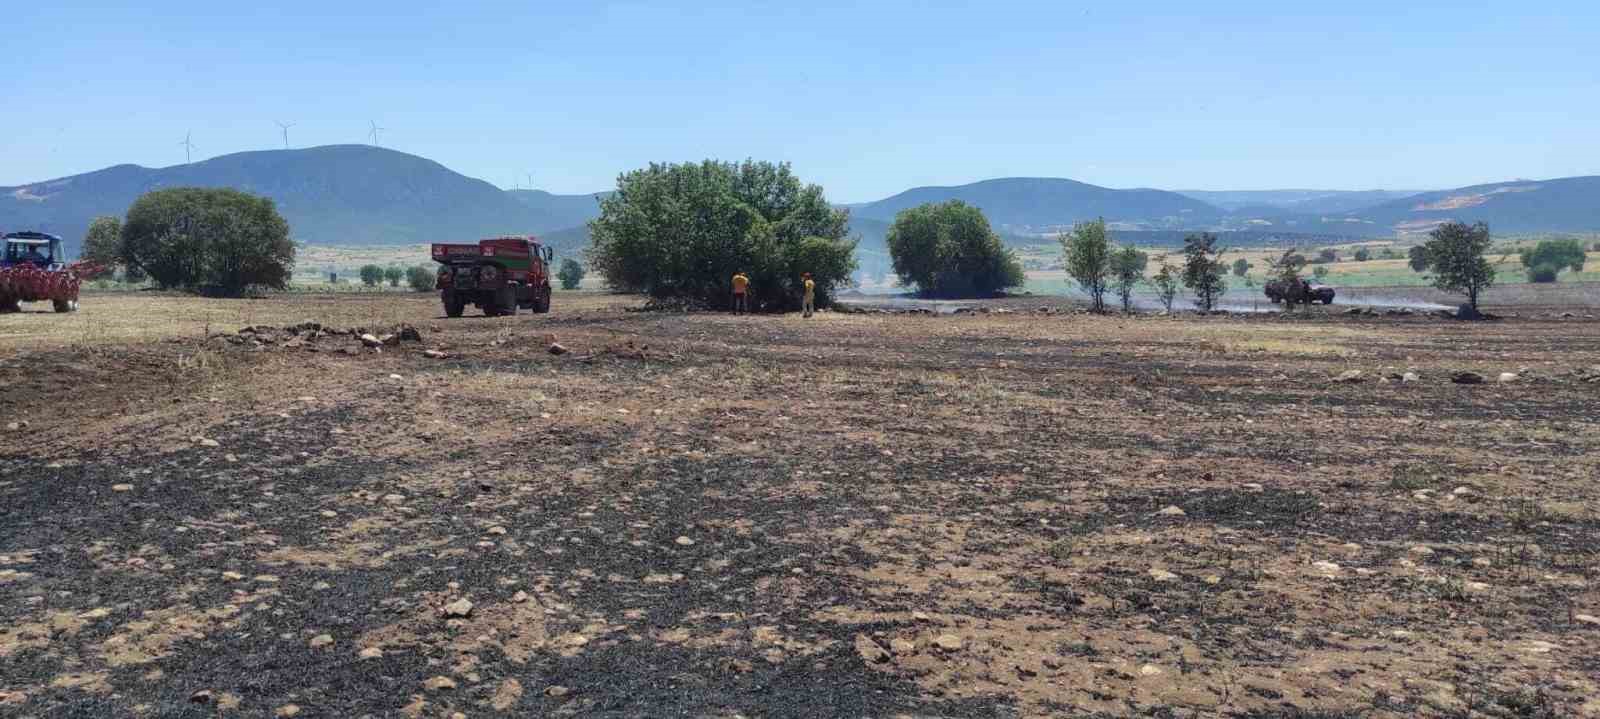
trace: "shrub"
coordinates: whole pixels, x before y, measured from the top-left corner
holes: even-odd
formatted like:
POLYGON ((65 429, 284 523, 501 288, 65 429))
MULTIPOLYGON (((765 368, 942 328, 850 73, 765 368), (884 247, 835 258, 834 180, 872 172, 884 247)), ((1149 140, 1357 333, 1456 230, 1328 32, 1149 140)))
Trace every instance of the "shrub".
POLYGON ((835 288, 847 284, 855 267, 854 242, 846 239, 848 212, 830 207, 819 185, 803 185, 786 164, 747 161, 737 164, 706 160, 701 163, 657 164, 619 176, 616 193, 601 200, 599 217, 591 221, 591 264, 617 291, 642 293, 658 299, 687 299, 715 307, 726 307, 731 301, 731 277, 742 270, 751 280, 750 292, 755 306, 771 310, 799 307, 803 272, 812 273, 818 306, 826 306, 835 288))
POLYGON ((271 200, 231 189, 203 188, 173 188, 148 192, 132 204, 122 228, 121 262, 142 272, 164 288, 181 288, 236 295, 253 286, 285 290, 293 268, 295 248, 289 237, 289 228, 271 200))
POLYGON ((1358 262, 1365 262, 1371 259, 1371 251, 1367 248, 1363 247, 1356 250, 1353 256, 1354 260, 1358 262))
POLYGON ((1019 286, 1025 282, 1023 268, 1012 252, 1005 247, 980 210, 956 199, 942 203, 929 203, 899 212, 886 237, 893 267, 902 285, 915 285, 922 295, 937 297, 975 297, 990 296, 1009 287, 1019 286))
POLYGON ((1586 262, 1586 253, 1581 243, 1575 239, 1540 240, 1534 248, 1525 248, 1520 251, 1521 262, 1528 271, 1529 281, 1540 283, 1555 282, 1559 273, 1566 268, 1574 272, 1581 272, 1586 262))
POLYGON ((417 292, 427 292, 436 288, 436 276, 434 268, 426 265, 417 265, 406 270, 406 280, 411 289, 417 292))
POLYGON ((1553 283, 1557 281, 1557 277, 1561 268, 1552 264, 1545 264, 1534 267, 1527 268, 1527 278, 1530 283, 1553 283))
POLYGON ((1203 311, 1213 311, 1217 299, 1226 292, 1223 264, 1220 258, 1222 251, 1216 247, 1217 238, 1208 232, 1186 236, 1184 251, 1185 259, 1182 277, 1184 286, 1194 293, 1196 306, 1203 311))
POLYGON ((568 290, 576 290, 587 273, 581 264, 570 258, 564 258, 558 275, 562 288, 568 290))
POLYGON ((1246 277, 1252 265, 1244 258, 1237 258, 1232 266, 1233 275, 1240 277, 1246 277))
POLYGON ((1104 220, 1098 219, 1090 222, 1076 224, 1070 233, 1062 235, 1059 240, 1063 248, 1064 262, 1067 272, 1090 297, 1093 311, 1104 311, 1104 297, 1111 272, 1111 258, 1112 252, 1104 220))
POLYGON ((359 276, 363 284, 369 287, 374 287, 383 281, 384 271, 382 267, 374 264, 363 265, 359 270, 359 276))
POLYGON ((383 277, 391 287, 398 287, 401 280, 405 278, 405 271, 398 267, 394 266, 390 266, 383 270, 383 277))
POLYGON ((1325 279, 1329 272, 1327 267, 1319 265, 1313 269, 1313 276, 1320 280, 1325 279))

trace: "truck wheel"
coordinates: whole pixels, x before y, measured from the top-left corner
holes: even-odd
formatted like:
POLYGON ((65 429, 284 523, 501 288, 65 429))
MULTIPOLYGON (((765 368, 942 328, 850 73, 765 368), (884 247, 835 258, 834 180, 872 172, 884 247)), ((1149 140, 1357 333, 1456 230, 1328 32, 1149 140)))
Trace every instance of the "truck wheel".
POLYGON ((538 313, 548 313, 551 305, 551 289, 545 286, 536 296, 533 302, 533 312, 538 313))
POLYGON ((77 300, 67 300, 57 299, 53 301, 53 308, 56 313, 62 313, 73 312, 77 310, 78 306, 77 300))
POLYGON ((465 302, 457 296, 453 290, 446 289, 441 291, 441 297, 447 317, 454 318, 459 318, 463 314, 465 302))

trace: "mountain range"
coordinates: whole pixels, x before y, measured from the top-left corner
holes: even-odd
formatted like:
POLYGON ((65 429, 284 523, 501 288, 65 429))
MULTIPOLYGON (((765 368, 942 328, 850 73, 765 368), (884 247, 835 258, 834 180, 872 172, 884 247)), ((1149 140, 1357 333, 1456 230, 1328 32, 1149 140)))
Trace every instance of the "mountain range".
MULTIPOLYGON (((303 149, 244 152, 166 168, 119 165, 88 173, 0 189, 0 229, 35 229, 62 235, 74 250, 95 215, 122 215, 139 195, 154 189, 183 186, 232 187, 272 198, 289 222, 296 242, 324 245, 398 245, 533 231, 561 253, 576 252, 588 244, 587 221, 598 214, 598 200, 608 193, 558 195, 536 190, 505 190, 455 172, 432 160, 368 145, 339 145, 303 149)), ((959 186, 917 187, 880 200, 847 206, 864 255, 881 255, 885 233, 897 212, 922 203, 959 199, 981 208, 1008 242, 1039 242, 1076 222, 1102 217, 1118 235, 1141 233, 1140 238, 1165 243, 1191 230, 1208 230, 1268 241, 1299 238, 1382 237, 1425 231, 1442 220, 1485 221, 1497 232, 1600 232, 1600 175, 1535 181, 1521 180, 1428 192, 1376 190, 1169 191, 1154 189, 1113 189, 1061 178, 998 178, 959 186)))

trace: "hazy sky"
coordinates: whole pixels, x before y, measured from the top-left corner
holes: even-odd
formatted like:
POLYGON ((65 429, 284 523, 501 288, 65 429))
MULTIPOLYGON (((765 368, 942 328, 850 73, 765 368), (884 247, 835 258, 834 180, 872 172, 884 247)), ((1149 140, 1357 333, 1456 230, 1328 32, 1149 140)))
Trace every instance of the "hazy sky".
POLYGON ((616 174, 654 160, 787 159, 806 180, 822 183, 834 201, 869 201, 917 185, 956 184, 998 176, 1062 176, 1109 186, 1181 189, 1341 188, 1437 188, 1520 177, 1539 178, 1600 173, 1600 2, 1339 2, 1310 11, 1285 2, 796 2, 680 3, 529 2, 435 3, 419 9, 402 2, 158 2, 159 9, 67 2, 8 2, 0 66, 0 185, 20 184, 126 163, 160 167, 183 162, 183 133, 192 131, 197 158, 283 146, 276 120, 295 123, 288 140, 295 146, 366 142, 369 118, 383 127, 381 142, 508 188, 522 184, 570 194, 612 187, 616 174))

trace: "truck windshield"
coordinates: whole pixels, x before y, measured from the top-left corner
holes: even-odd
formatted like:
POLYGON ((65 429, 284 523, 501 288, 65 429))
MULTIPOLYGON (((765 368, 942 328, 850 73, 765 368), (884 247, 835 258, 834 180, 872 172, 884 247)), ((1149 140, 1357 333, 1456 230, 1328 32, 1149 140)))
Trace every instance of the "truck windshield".
POLYGON ((50 246, 47 242, 23 240, 12 240, 7 242, 5 250, 5 260, 9 263, 16 263, 29 262, 39 264, 49 264, 53 262, 53 258, 50 246))

